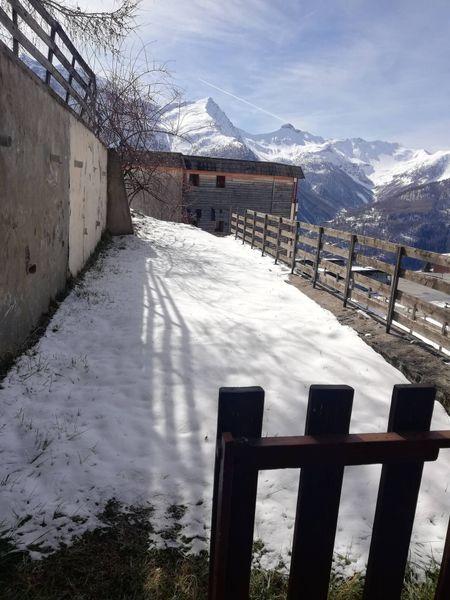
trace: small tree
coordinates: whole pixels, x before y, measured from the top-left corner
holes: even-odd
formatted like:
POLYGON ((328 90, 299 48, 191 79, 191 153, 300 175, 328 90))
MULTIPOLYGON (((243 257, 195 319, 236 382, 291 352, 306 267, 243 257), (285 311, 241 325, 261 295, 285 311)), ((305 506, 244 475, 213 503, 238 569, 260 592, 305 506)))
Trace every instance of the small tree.
POLYGON ((181 98, 180 90, 176 87, 166 66, 150 60, 147 51, 147 47, 143 47, 134 57, 118 51, 98 87, 97 110, 96 122, 99 136, 107 147, 115 149, 121 161, 126 192, 130 204, 139 193, 146 193, 162 204, 168 203, 164 194, 165 186, 156 184, 155 174, 159 167, 157 151, 170 149, 170 139, 180 135, 178 118, 167 120, 165 116, 168 110, 175 111, 179 109, 181 98))
POLYGON ((75 39, 80 40, 94 48, 99 48, 113 53, 117 52, 121 42, 136 26, 135 20, 140 0, 122 0, 113 11, 95 11, 83 10, 77 5, 65 0, 40 0, 43 6, 59 21, 67 28, 69 34, 75 39))

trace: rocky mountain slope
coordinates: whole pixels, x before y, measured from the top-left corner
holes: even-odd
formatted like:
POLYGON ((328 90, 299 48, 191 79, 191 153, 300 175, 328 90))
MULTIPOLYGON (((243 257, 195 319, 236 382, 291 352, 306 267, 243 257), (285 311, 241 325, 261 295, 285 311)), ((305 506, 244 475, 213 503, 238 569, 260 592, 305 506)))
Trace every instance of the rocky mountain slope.
POLYGON ((342 213, 333 219, 333 226, 340 229, 349 230, 362 233, 366 235, 388 239, 398 243, 415 246, 438 252, 447 252, 450 248, 450 179, 415 186, 411 186, 399 191, 392 193, 385 198, 361 209, 350 212, 342 213))

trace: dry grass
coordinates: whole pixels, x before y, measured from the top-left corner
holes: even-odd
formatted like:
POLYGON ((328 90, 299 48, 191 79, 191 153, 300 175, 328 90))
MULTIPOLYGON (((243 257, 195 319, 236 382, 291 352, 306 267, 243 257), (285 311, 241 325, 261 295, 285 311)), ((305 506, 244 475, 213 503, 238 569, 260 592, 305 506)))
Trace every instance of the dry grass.
MULTIPOLYGON (((194 556, 187 554, 182 539, 179 520, 184 514, 184 507, 170 507, 166 513, 172 518, 172 525, 163 534, 163 538, 180 541, 176 548, 157 549, 149 544, 149 536, 153 532, 151 508, 135 508, 125 512, 116 502, 111 501, 101 516, 103 526, 78 538, 71 546, 65 547, 39 561, 31 561, 27 554, 16 552, 10 541, 0 535, 0 600, 201 600, 207 598, 208 556, 206 552, 194 556)), ((287 580, 284 569, 266 570, 261 565, 261 559, 264 554, 264 545, 256 541, 251 584, 251 600, 280 600, 286 598, 287 580)), ((419 580, 412 570, 408 570, 403 600, 432 600, 434 592, 438 570, 435 564, 419 580)), ((361 598, 364 580, 360 573, 350 577, 338 576, 334 571, 330 584, 329 600, 357 600, 361 598)))

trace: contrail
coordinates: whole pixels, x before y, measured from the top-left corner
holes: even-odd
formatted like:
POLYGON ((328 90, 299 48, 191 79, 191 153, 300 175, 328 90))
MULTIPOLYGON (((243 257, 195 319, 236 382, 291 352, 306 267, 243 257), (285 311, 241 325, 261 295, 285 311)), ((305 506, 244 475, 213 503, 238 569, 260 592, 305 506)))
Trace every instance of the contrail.
POLYGON ((200 78, 198 80, 204 84, 213 88, 221 92, 234 98, 239 101, 248 105, 266 114, 275 118, 284 123, 286 120, 275 114, 268 111, 245 99, 234 94, 215 85, 200 78))

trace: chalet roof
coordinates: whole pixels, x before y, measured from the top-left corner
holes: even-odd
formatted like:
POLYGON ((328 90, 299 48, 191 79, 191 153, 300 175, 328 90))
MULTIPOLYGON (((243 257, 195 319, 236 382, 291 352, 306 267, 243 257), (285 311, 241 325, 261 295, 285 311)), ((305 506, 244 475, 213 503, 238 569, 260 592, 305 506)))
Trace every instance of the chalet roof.
POLYGON ((184 165, 183 154, 176 152, 163 152, 153 151, 151 152, 147 152, 145 158, 145 164, 150 165, 157 167, 166 167, 179 168, 184 169, 184 165))
POLYGON ((189 170, 206 171, 228 173, 238 173, 275 176, 292 177, 303 179, 304 175, 301 167, 293 165, 271 162, 221 158, 200 156, 186 155, 175 152, 149 152, 145 162, 148 164, 153 164, 157 167, 164 167, 179 168, 189 170))
POLYGON ((183 155, 186 170, 211 171, 233 173, 240 173, 260 175, 266 175, 290 177, 305 178, 302 169, 300 166, 271 162, 221 158, 187 155, 183 155))

